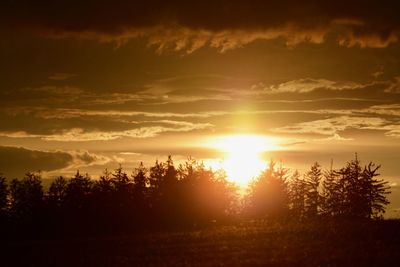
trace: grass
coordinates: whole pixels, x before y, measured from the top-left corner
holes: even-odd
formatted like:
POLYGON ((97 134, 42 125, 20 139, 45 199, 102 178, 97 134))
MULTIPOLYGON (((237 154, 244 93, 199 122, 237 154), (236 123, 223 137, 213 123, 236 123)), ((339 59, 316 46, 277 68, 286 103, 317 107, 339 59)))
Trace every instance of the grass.
POLYGON ((274 223, 258 222, 250 222, 227 226, 217 226, 194 231, 147 233, 132 235, 89 238, 74 238, 59 240, 45 240, 15 241, 0 245, 2 262, 1 266, 136 266, 400 266, 400 221, 379 221, 377 222, 347 223, 332 222, 299 224, 292 223, 283 225, 274 223))

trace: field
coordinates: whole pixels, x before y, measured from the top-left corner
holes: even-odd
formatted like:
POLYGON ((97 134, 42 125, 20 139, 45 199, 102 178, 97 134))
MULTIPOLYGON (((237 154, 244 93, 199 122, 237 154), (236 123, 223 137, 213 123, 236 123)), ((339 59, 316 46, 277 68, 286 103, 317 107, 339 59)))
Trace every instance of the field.
POLYGON ((72 238, 60 240, 43 240, 15 241, 4 243, 0 247, 3 266, 168 266, 400 266, 400 221, 381 221, 380 222, 346 223, 334 223, 280 224, 255 222, 226 226, 216 226, 201 230, 191 231, 147 233, 131 235, 106 237, 72 238))

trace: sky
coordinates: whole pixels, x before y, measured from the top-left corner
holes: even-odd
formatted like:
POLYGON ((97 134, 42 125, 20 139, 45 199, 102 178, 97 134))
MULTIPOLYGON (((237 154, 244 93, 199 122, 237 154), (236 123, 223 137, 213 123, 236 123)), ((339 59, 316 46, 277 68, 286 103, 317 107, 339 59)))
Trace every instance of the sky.
POLYGON ((164 160, 171 154, 177 163, 190 156, 208 162, 223 161, 224 153, 212 142, 234 135, 262 136, 274 143, 262 151, 262 159, 280 161, 291 170, 298 169, 303 172, 317 160, 325 168, 340 167, 357 153, 363 164, 371 161, 382 165, 381 174, 392 186, 390 214, 398 217, 400 213, 400 29, 400 4, 396 1, 301 1, 286 0, 274 1, 116 1, 102 0, 92 1, 2 0, 0 6, 0 171, 8 177, 19 177, 27 171, 41 170, 46 178, 61 174, 71 175, 79 169, 96 177, 106 168, 115 169, 120 164, 128 170, 134 169, 142 161, 149 166, 157 159, 164 160))

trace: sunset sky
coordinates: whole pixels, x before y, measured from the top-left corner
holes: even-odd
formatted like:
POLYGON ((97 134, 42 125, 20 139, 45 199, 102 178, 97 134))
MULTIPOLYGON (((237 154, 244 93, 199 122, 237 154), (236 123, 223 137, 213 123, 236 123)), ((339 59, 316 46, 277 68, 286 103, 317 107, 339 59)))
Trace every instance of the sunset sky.
POLYGON ((265 143, 256 143, 260 159, 282 161, 286 167, 304 172, 314 161, 319 161, 325 168, 341 166, 357 152, 362 163, 370 161, 382 164, 381 175, 392 184, 390 215, 400 216, 400 4, 396 1, 305 1, 230 1, 226 0, 204 1, 61 1, 2 0, 0 4, 0 171, 11 179, 29 170, 42 170, 45 178, 60 174, 72 175, 78 169, 97 177, 105 168, 114 169, 120 164, 131 172, 141 160, 149 167, 156 159, 165 160, 170 153, 177 163, 191 156, 213 166, 224 159, 233 147, 250 147, 240 136, 253 140, 263 139, 265 143))

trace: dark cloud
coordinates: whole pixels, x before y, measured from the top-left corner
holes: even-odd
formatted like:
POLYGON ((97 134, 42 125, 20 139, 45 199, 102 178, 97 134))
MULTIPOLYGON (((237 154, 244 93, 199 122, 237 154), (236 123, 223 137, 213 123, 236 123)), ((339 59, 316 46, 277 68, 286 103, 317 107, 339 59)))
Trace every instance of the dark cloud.
POLYGON ((35 171, 39 170, 44 171, 50 171, 64 168, 71 164, 73 160, 73 156, 71 154, 64 152, 47 152, 35 150, 31 150, 20 147, 14 147, 0 146, 0 172, 5 174, 9 178, 19 177, 28 171, 35 171))
POLYGON ((44 178, 53 175, 59 175, 66 172, 76 171, 78 169, 85 168, 96 165, 103 165, 111 161, 110 158, 83 150, 63 151, 47 151, 33 150, 21 147, 4 146, 0 146, 0 172, 9 178, 19 178, 29 171, 42 171, 44 178))
POLYGON ((13 1, 9 0, 2 3, 0 14, 2 24, 9 28, 32 29, 54 36, 97 39, 103 41, 125 42, 131 38, 148 37, 150 45, 156 45, 159 51, 169 48, 190 52, 208 44, 223 51, 238 47, 261 39, 266 40, 284 38, 290 46, 305 41, 321 43, 329 33, 335 32, 336 38, 341 45, 350 46, 356 45, 374 47, 383 47, 399 41, 400 23, 398 12, 400 5, 399 1, 320 1, 312 0, 299 2, 292 0, 268 1, 230 1, 226 0, 206 1, 137 1, 109 1, 103 0, 78 2, 65 0, 55 1, 44 0, 40 1, 19 0, 13 1))
POLYGON ((254 0, 246 1, 219 0, 213 1, 170 1, 152 0, 143 2, 129 1, 90 0, 82 2, 64 0, 56 1, 45 0, 39 1, 17 0, 15 1, 5 1, 6 9, 3 9, 3 14, 7 19, 15 18, 14 25, 30 22, 50 28, 75 31, 93 30, 97 31, 110 32, 126 27, 144 27, 167 22, 173 22, 192 28, 199 28, 216 31, 235 28, 243 29, 258 27, 278 27, 291 21, 305 28, 314 28, 316 23, 323 24, 329 24, 332 20, 339 19, 350 24, 361 24, 356 22, 377 22, 369 28, 382 28, 381 36, 387 35, 391 28, 399 25, 398 12, 399 3, 395 1, 334 1, 321 3, 315 0, 302 1, 301 5, 296 1, 291 0, 269 1, 254 0))

